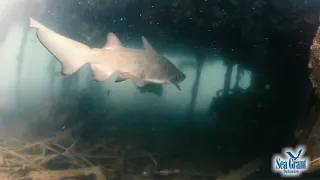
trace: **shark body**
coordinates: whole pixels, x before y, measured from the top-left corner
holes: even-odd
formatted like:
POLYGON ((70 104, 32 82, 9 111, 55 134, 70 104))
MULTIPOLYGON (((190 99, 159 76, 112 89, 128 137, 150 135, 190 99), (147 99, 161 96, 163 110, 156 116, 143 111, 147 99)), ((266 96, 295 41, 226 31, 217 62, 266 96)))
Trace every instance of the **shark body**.
POLYGON ((115 82, 120 82, 131 79, 137 87, 142 87, 149 83, 162 84, 172 84, 181 91, 180 84, 187 76, 182 72, 172 63, 166 58, 158 54, 144 37, 142 37, 143 49, 137 49, 124 47, 118 37, 113 33, 109 33, 107 37, 107 42, 103 48, 91 48, 86 45, 61 35, 49 29, 39 22, 29 17, 30 22, 29 27, 37 29, 36 33, 39 40, 48 51, 55 56, 62 66, 62 73, 65 75, 70 75, 77 71, 85 64, 90 64, 92 70, 96 81, 103 81, 108 79, 115 73, 119 73, 115 82))

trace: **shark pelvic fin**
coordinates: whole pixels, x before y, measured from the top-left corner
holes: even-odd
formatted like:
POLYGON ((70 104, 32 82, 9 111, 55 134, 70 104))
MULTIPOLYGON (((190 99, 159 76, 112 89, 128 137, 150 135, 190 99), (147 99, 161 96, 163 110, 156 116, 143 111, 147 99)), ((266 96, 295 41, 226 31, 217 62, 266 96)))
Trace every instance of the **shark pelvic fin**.
POLYGON ((85 61, 70 59, 72 58, 59 58, 60 63, 61 61, 62 69, 62 74, 68 76, 66 75, 70 75, 79 70, 82 66, 86 64, 86 62, 85 61))
POLYGON ((121 45, 121 41, 119 39, 114 33, 110 32, 107 37, 107 42, 103 48, 109 48, 115 46, 119 46, 121 45))
POLYGON ((98 81, 103 81, 110 78, 112 76, 113 72, 112 70, 104 66, 103 66, 96 64, 92 64, 89 66, 91 66, 94 76, 95 80, 98 81))

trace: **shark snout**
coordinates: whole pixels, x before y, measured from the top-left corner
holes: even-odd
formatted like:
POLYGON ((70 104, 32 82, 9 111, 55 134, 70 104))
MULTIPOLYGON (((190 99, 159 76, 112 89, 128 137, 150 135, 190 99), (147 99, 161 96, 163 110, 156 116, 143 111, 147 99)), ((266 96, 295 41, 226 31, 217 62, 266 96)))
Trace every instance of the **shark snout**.
POLYGON ((174 76, 171 80, 171 82, 180 83, 186 79, 186 75, 184 73, 180 72, 178 75, 174 76))
POLYGON ((183 73, 181 73, 180 78, 180 83, 186 79, 186 75, 183 73))

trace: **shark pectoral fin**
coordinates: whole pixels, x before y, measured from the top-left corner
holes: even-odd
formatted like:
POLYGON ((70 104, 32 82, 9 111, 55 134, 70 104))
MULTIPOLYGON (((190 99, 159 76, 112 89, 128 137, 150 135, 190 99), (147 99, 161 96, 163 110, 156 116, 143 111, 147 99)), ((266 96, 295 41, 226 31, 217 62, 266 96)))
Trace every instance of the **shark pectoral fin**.
POLYGON ((124 80, 130 79, 130 75, 126 73, 119 73, 116 80, 115 79, 116 84, 118 82, 126 81, 124 80))
POLYGON ((93 70, 94 77, 96 81, 103 81, 110 78, 112 76, 113 72, 112 70, 104 66, 99 65, 95 64, 91 64, 92 72, 93 70))
POLYGON ((131 78, 135 85, 140 88, 141 87, 145 86, 147 83, 141 79, 137 78, 131 78))
POLYGON ((170 82, 180 91, 182 90, 179 84, 178 83, 174 83, 170 82))

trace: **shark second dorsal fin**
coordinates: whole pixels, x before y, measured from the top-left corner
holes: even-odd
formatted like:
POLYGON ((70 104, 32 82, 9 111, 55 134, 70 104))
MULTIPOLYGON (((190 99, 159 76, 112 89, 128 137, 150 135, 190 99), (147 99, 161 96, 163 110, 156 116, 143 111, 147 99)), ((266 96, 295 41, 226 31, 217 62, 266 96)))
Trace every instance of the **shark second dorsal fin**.
POLYGON ((121 41, 119 39, 114 33, 110 32, 107 37, 107 41, 104 47, 102 48, 108 48, 116 46, 120 46, 121 45, 121 41))
POLYGON ((156 52, 147 40, 144 36, 142 36, 142 40, 144 49, 151 53, 158 54, 156 52))

